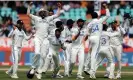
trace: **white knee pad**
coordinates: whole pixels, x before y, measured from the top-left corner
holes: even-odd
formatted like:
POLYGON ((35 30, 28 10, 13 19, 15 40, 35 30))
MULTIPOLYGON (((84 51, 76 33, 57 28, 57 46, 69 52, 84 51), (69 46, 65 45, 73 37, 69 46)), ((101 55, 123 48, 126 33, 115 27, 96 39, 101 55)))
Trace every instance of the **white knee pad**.
POLYGON ((47 57, 48 59, 52 59, 52 54, 48 54, 47 57))

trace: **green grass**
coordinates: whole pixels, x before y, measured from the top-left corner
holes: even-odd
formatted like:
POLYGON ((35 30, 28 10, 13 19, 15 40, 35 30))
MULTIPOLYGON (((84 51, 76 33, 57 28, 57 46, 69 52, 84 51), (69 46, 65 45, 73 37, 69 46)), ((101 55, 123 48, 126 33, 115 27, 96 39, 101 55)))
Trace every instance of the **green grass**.
MULTIPOLYGON (((123 67, 122 70, 122 72, 132 72, 132 73, 122 73, 122 79, 118 79, 121 80, 133 80, 133 72, 133 67, 123 67)), ((43 76, 42 80, 76 80, 76 72, 73 72, 73 76, 69 78, 65 77, 62 79, 55 79, 51 78, 51 76, 52 72, 48 72, 45 74, 43 74, 43 76)), ((13 80, 15 79, 11 79, 8 75, 5 74, 5 70, 1 70, 0 73, 0 80, 13 80)), ((19 79, 17 80, 30 80, 26 78, 26 74, 27 70, 25 71, 18 71, 18 72, 19 79)), ((95 80, 108 80, 110 79, 103 78, 104 73, 102 72, 97 72, 96 77, 98 78, 95 80)), ((92 80, 88 78, 90 77, 84 74, 82 75, 86 78, 83 80, 92 80)), ((22 66, 24 67, 19 67, 19 69, 29 69, 29 67, 27 66, 22 66)), ((8 66, 1 66, 0 69, 7 69, 10 67, 8 66)), ((105 71, 105 67, 101 67, 97 70, 100 71, 105 71)), ((37 80, 35 76, 34 79, 31 80, 37 80)), ((77 70, 77 68, 76 66, 74 70, 77 70)), ((63 70, 63 69, 64 68, 60 69, 63 70)), ((63 74, 63 72, 60 73, 63 74)))

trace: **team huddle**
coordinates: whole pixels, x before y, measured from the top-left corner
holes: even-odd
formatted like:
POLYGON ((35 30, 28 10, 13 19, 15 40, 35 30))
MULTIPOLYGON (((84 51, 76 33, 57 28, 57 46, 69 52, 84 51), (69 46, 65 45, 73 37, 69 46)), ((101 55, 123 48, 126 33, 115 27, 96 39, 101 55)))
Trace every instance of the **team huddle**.
MULTIPOLYGON (((111 23, 111 27, 108 27, 105 22, 110 16, 110 14, 109 9, 108 9, 105 4, 106 10, 106 16, 100 18, 98 13, 95 12, 91 13, 92 20, 88 24, 88 22, 81 19, 76 20, 78 21, 73 21, 72 19, 68 19, 65 27, 63 23, 59 18, 59 17, 61 13, 61 5, 60 3, 56 4, 58 5, 58 9, 56 13, 56 14, 51 13, 43 9, 39 9, 38 15, 34 15, 30 14, 31 7, 32 3, 30 3, 27 10, 27 14, 30 18, 34 25, 35 32, 28 36, 24 33, 23 26, 24 24, 22 20, 18 20, 17 23, 11 32, 10 31, 9 37, 12 38, 12 54, 13 64, 10 68, 6 73, 7 74, 12 78, 18 78, 17 73, 18 65, 19 61, 21 58, 21 54, 22 40, 24 39, 28 40, 32 38, 34 38, 34 56, 32 60, 32 62, 31 69, 28 71, 27 76, 28 78, 32 79, 34 75, 38 78, 36 79, 42 79, 42 73, 47 73, 47 71, 50 65, 54 68, 52 70, 53 72, 52 77, 55 78, 63 78, 63 77, 60 73, 60 65, 59 50, 62 49, 64 54, 64 76, 70 77, 72 76, 73 68, 76 62, 78 55, 78 64, 77 79, 85 79, 82 75, 83 71, 86 75, 89 75, 91 79, 96 79, 95 75, 98 68, 100 64, 103 60, 105 58, 107 58, 108 62, 107 63, 106 72, 104 76, 110 79, 119 78, 121 78, 121 62, 122 44, 122 40, 124 33, 125 35, 125 31, 120 25, 119 26, 117 21, 115 21, 111 23), (115 66, 114 61, 114 57, 116 57, 118 61, 118 69, 116 77, 114 74, 115 66), (86 58, 85 59, 85 55, 86 41, 89 41, 89 51, 86 58)), ((86 12, 86 16, 90 15, 88 14, 90 13, 86 12)))

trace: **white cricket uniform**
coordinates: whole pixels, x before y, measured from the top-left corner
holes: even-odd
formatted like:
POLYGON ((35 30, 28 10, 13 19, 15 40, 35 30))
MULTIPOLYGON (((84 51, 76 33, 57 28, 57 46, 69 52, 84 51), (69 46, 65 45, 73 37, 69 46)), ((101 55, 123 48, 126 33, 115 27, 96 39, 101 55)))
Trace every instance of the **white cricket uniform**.
MULTIPOLYGON (((72 50, 70 51, 72 51, 70 56, 71 58, 69 59, 71 59, 70 63, 72 63, 70 65, 71 71, 73 67, 76 62, 76 59, 78 55, 79 66, 78 67, 78 71, 77 75, 82 75, 83 68, 84 64, 84 54, 85 56, 84 52, 83 39, 85 37, 87 30, 86 32, 86 28, 82 28, 80 31, 80 34, 76 40, 72 41, 72 46, 71 44, 72 50)), ((79 32, 79 28, 76 26, 72 28, 72 36, 76 36, 79 32)))
POLYGON ((12 29, 8 36, 12 38, 12 58, 13 64, 8 71, 8 72, 12 74, 12 75, 17 74, 18 64, 21 58, 21 49, 23 40, 26 39, 26 40, 30 39, 31 36, 26 36, 25 32, 23 30, 19 31, 17 27, 15 30, 12 29))
MULTIPOLYGON (((55 65, 54 68, 54 74, 57 74, 60 68, 60 64, 59 53, 59 49, 61 48, 61 44, 60 41, 61 43, 61 38, 57 39, 55 36, 55 35, 49 35, 49 39, 48 37, 49 43, 49 52, 46 58, 44 66, 46 66, 44 68, 44 72, 46 72, 49 66, 51 60, 53 59, 55 65)), ((57 29, 54 29, 54 34, 55 34, 55 30, 57 29)))
POLYGON ((49 22, 53 20, 53 19, 57 17, 57 15, 49 16, 43 19, 41 17, 30 14, 31 19, 34 21, 36 33, 35 34, 34 40, 35 50, 34 49, 35 53, 35 56, 33 57, 32 68, 36 68, 38 66, 42 66, 43 63, 39 63, 40 59, 40 56, 42 56, 41 51, 42 44, 43 42, 48 36, 49 22))
POLYGON ((91 69, 90 67, 90 72, 93 72, 91 73, 95 72, 95 67, 96 59, 98 54, 100 43, 100 39, 103 26, 102 25, 103 21, 105 21, 110 15, 110 14, 106 9, 106 16, 102 18, 98 19, 93 19, 87 26, 88 30, 89 34, 88 32, 89 36, 89 40, 90 50, 88 54, 88 57, 90 57, 90 59, 86 60, 87 62, 85 62, 86 64, 84 65, 86 65, 88 64, 86 63, 91 61, 91 65, 90 63, 91 67, 90 65, 91 69))
POLYGON ((102 22, 101 21, 97 19, 93 19, 92 22, 89 23, 87 27, 89 32, 90 37, 89 35, 89 41, 90 51, 89 52, 91 53, 88 53, 88 57, 90 57, 90 61, 88 61, 88 62, 92 61, 91 62, 90 66, 91 64, 90 69, 92 72, 95 70, 95 64, 99 49, 100 45, 100 40, 102 29, 102 22))
MULTIPOLYGON (((42 70, 44 70, 42 69, 46 66, 44 66, 46 57, 48 53, 49 47, 49 40, 48 39, 44 39, 43 44, 41 48, 42 48, 41 51, 41 52, 43 55, 42 59, 43 63, 44 63, 42 67, 41 66, 42 70)), ((60 19, 59 18, 55 18, 55 19, 49 22, 48 34, 50 35, 54 35, 53 32, 54 34, 54 30, 56 27, 55 23, 58 21, 60 21, 60 19)), ((50 65, 51 69, 52 70, 54 66, 54 64, 53 60, 52 60, 50 65)))
MULTIPOLYGON (((64 61, 65 70, 64 74, 67 75, 69 75, 70 61, 71 47, 71 43, 65 42, 64 43, 65 48, 66 46, 65 55, 65 63, 64 61)), ((65 40, 64 41, 68 40, 71 41, 72 33, 71 34, 72 31, 67 28, 69 27, 65 26, 64 29, 64 33, 65 31, 64 36, 65 40)))
POLYGON ((117 28, 117 31, 113 31, 111 28, 107 30, 109 31, 116 34, 116 35, 117 36, 111 37, 110 42, 110 44, 114 52, 114 57, 115 55, 118 61, 118 73, 121 73, 121 60, 122 48, 122 44, 123 40, 121 39, 123 39, 123 35, 126 33, 124 29, 120 26, 120 27, 117 28))
POLYGON ((110 45, 110 36, 114 36, 112 34, 106 31, 103 31, 101 36, 100 43, 100 47, 98 56, 96 60, 96 71, 97 69, 102 61, 103 61, 104 58, 108 58, 107 59, 109 63, 110 71, 109 69, 110 75, 114 75, 114 61, 113 63, 114 54, 111 46, 110 45))

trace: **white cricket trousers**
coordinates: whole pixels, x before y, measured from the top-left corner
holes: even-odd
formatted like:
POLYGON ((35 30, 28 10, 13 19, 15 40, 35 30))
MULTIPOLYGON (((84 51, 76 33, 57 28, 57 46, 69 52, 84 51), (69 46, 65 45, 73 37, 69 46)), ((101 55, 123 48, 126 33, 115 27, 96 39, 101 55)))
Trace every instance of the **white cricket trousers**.
POLYGON ((77 75, 82 75, 82 73, 84 65, 84 54, 85 56, 84 52, 84 48, 79 46, 79 47, 76 48, 72 47, 72 52, 70 56, 70 70, 71 72, 75 63, 76 63, 77 57, 78 55, 78 63, 79 61, 78 67, 78 71, 77 75))
POLYGON ((96 71, 100 64, 104 59, 105 58, 107 58, 108 62, 108 66, 110 67, 109 71, 110 75, 114 75, 114 67, 115 67, 113 59, 114 59, 114 53, 111 47, 109 46, 100 46, 100 50, 98 56, 96 60, 96 70, 94 71, 96 71))
POLYGON ((40 39, 42 38, 35 37, 34 40, 34 52, 35 52, 32 62, 33 60, 32 64, 32 68, 37 68, 38 70, 38 66, 39 67, 43 64, 39 63, 42 62, 39 60, 43 58, 40 57, 42 57, 45 56, 45 52, 43 55, 43 56, 42 55, 41 51, 42 49, 43 43, 46 38, 44 39, 40 39))
POLYGON ((95 65, 96 65, 96 59, 98 55, 98 52, 99 52, 99 47, 100 47, 100 37, 99 36, 90 36, 90 38, 89 38, 90 50, 88 54, 88 59, 86 60, 87 62, 85 62, 86 64, 85 65, 88 65, 88 61, 90 63, 90 72, 92 73, 93 72, 95 73, 95 65), (90 61, 89 61, 90 60, 90 61))
POLYGON ((21 58, 21 47, 12 46, 12 53, 11 57, 12 57, 13 64, 8 71, 8 72, 12 74, 12 75, 17 74, 18 66, 18 64, 21 58))
POLYGON ((65 45, 66 49, 64 53, 65 57, 64 61, 65 73, 63 73, 69 75, 70 62, 70 58, 71 50, 72 46, 71 48, 71 43, 65 43, 65 45))
MULTIPOLYGON (((114 46, 116 45, 111 45, 112 48, 114 52, 114 55, 117 59, 118 63, 118 67, 117 74, 120 73, 121 73, 121 69, 122 67, 121 63, 122 59, 122 45, 114 46)), ((107 71, 110 71, 108 69, 110 68, 107 66, 107 71)))
POLYGON ((50 60, 51 62, 53 58, 54 63, 55 67, 54 65, 54 69, 53 73, 56 74, 59 72, 60 68, 60 62, 59 53, 59 49, 55 50, 54 48, 50 47, 49 48, 49 52, 45 60, 45 62, 43 70, 45 73, 47 71, 50 63, 50 60))
POLYGON ((49 40, 46 38, 45 38, 41 46, 41 48, 40 53, 41 51, 40 58, 40 64, 37 69, 38 72, 41 72, 39 71, 44 69, 42 68, 46 66, 44 66, 46 57, 48 55, 49 47, 49 40))

